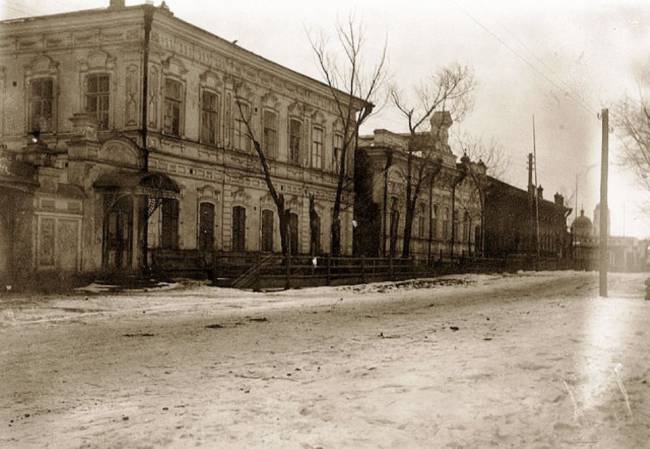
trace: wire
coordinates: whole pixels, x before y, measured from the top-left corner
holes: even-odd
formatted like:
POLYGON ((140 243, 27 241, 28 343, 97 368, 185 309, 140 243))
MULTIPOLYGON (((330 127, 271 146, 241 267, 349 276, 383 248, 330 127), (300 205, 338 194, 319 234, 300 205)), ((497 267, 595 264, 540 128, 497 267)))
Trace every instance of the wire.
POLYGON ((537 68, 534 64, 520 54, 499 36, 476 18, 466 9, 455 0, 448 0, 461 10, 468 18, 498 41, 503 46, 524 63, 532 70, 550 84, 561 91, 563 91, 581 107, 590 114, 597 114, 598 112, 585 103, 583 100, 573 93, 571 88, 567 89, 559 85, 554 80, 541 70, 537 68))

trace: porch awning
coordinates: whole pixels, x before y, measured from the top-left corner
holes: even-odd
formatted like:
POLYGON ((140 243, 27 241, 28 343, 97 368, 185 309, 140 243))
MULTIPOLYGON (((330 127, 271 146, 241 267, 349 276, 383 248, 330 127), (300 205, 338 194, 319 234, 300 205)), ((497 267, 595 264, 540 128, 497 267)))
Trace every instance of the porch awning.
POLYGON ((111 172, 99 176, 92 185, 97 189, 114 190, 130 190, 136 193, 148 193, 154 191, 159 192, 176 193, 180 193, 180 188, 177 183, 166 174, 159 172, 111 172))

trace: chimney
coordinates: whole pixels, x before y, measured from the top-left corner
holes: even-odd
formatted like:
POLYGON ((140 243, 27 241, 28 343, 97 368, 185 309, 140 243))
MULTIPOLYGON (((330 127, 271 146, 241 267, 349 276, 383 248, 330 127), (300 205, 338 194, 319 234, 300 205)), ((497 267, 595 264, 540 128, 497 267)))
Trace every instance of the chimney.
POLYGON ((543 188, 540 184, 537 188, 537 195, 539 200, 543 199, 543 188))
POLYGON ((109 8, 112 9, 117 9, 124 8, 125 6, 125 0, 110 0, 109 8))
POLYGON ((448 130, 453 123, 453 120, 449 111, 435 111, 430 120, 431 128, 431 132, 432 138, 434 142, 441 142, 442 145, 447 146, 448 144, 448 130))
POLYGON ((554 197, 554 201, 556 205, 560 206, 564 206, 564 196, 559 193, 555 193, 554 197))

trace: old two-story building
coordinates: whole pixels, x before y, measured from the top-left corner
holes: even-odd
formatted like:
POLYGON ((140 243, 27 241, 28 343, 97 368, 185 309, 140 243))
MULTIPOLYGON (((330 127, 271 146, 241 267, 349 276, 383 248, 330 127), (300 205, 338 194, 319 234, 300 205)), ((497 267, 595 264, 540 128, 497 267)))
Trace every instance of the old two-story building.
POLYGON ((413 136, 380 129, 374 131, 373 135, 360 137, 356 155, 355 167, 356 189, 355 217, 357 224, 355 231, 355 252, 360 255, 372 256, 397 257, 403 254, 407 196, 408 158, 409 144, 414 139, 418 139, 418 150, 413 152, 411 175, 412 184, 420 183, 413 220, 410 254, 420 260, 437 260, 450 257, 476 255, 481 252, 481 227, 482 215, 481 200, 486 168, 482 162, 472 162, 464 155, 459 162, 448 143, 448 129, 453 124, 449 112, 437 112, 432 115, 430 131, 413 136))
MULTIPOLYGON (((329 252, 331 218, 343 137, 331 90, 326 85, 270 61, 176 17, 163 3, 159 8, 149 4, 125 7, 123 1, 112 0, 106 8, 0 22, 0 253, 0 275, 46 271, 67 272, 132 271, 140 268, 149 253, 162 249, 217 250, 231 252, 280 252, 279 221, 245 125, 246 116, 269 158, 271 174, 278 191, 284 194, 290 213, 292 251, 309 254, 317 241, 318 252, 329 252), (315 198, 310 216, 310 195, 315 198)), ((342 253, 351 255, 354 193, 351 185, 343 192, 342 253)), ((352 153, 348 176, 353 173, 352 153)))
POLYGON ((552 202, 543 198, 543 187, 530 185, 527 191, 488 176, 488 186, 486 190, 485 211, 485 256, 492 257, 525 256, 537 255, 537 246, 541 256, 551 258, 569 258, 571 242, 566 221, 572 210, 565 205, 563 196, 556 193, 552 202), (537 195, 538 205, 534 204, 537 195))

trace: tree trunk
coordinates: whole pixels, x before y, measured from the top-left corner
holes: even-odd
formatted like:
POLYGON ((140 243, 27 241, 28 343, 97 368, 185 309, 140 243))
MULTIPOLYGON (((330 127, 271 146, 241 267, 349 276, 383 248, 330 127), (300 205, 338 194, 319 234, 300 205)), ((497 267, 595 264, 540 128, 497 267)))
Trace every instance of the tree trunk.
POLYGON ((331 255, 336 257, 340 256, 341 252, 341 236, 340 213, 340 204, 338 208, 336 202, 334 207, 333 212, 331 228, 331 247, 330 251, 331 255))
POLYGON ((402 257, 406 258, 410 257, 410 246, 412 234, 412 227, 414 219, 416 197, 417 196, 413 195, 413 199, 407 202, 406 208, 405 223, 403 241, 403 246, 402 257))

